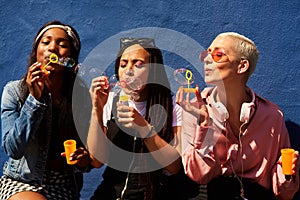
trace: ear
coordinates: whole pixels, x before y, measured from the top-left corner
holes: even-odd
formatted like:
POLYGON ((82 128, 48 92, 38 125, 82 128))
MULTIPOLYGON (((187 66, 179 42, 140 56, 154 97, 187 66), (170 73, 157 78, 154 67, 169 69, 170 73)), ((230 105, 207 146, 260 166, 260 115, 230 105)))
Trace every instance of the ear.
POLYGON ((248 69, 250 64, 248 60, 244 59, 243 58, 240 62, 240 63, 238 67, 237 73, 240 74, 245 73, 248 69))

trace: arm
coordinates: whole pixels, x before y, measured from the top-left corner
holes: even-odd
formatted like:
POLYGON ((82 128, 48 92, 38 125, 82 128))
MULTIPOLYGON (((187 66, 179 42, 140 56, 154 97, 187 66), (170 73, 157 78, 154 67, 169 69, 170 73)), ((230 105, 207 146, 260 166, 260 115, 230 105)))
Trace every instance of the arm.
POLYGON ((152 137, 148 137, 144 139, 145 144, 150 152, 152 152, 152 154, 155 160, 163 166, 166 166, 164 167, 170 174, 175 174, 179 172, 182 166, 180 153, 180 146, 181 142, 180 132, 181 128, 179 127, 173 127, 174 135, 176 138, 175 140, 179 142, 177 143, 175 147, 170 145, 157 134, 155 130, 152 130, 152 137))
POLYGON ((2 131, 2 144, 7 155, 14 159, 18 159, 22 157, 30 140, 33 138, 35 133, 39 126, 42 119, 47 106, 47 101, 50 100, 46 98, 39 101, 37 100, 30 94, 27 98, 23 106, 21 107, 21 103, 18 99, 16 91, 11 83, 4 88, 2 98, 1 109, 2 131))
MULTIPOLYGON (((300 164, 299 157, 299 152, 295 150, 295 153, 293 161, 293 169, 294 173, 291 178, 287 180, 285 176, 282 171, 281 158, 281 156, 278 161, 275 165, 272 170, 272 174, 273 190, 275 195, 277 199, 281 199, 283 200, 288 199, 292 199, 292 198, 298 190, 299 188, 299 168, 300 164)), ((281 134, 279 147, 282 148, 290 147, 290 142, 288 133, 284 124, 284 122, 282 119, 281 128, 281 134)))
POLYGON ((182 138, 182 153, 183 165, 186 173, 190 178, 196 182, 203 184, 207 184, 210 180, 220 174, 221 174, 221 164, 217 156, 216 149, 215 145, 218 138, 214 138, 214 131, 212 127, 207 127, 199 126, 197 118, 193 117, 190 113, 183 111, 183 115, 182 138))
POLYGON ((157 134, 157 130, 153 129, 151 125, 147 121, 144 117, 140 115, 140 113, 133 108, 126 105, 122 105, 122 104, 118 102, 117 105, 118 118, 118 122, 122 124, 125 128, 131 128, 137 130, 139 133, 139 137, 144 138, 144 142, 147 148, 150 152, 152 157, 171 174, 175 174, 180 170, 182 166, 180 154, 180 126, 174 126, 171 131, 174 131, 175 141, 177 141, 175 147, 168 143, 162 138, 157 134))
POLYGON ((49 103, 49 96, 43 92, 44 88, 44 84, 47 77, 43 76, 44 72, 40 69, 41 63, 36 62, 29 67, 26 77, 26 83, 30 94, 27 98, 23 106, 21 107, 20 95, 20 91, 19 82, 13 82, 5 87, 3 92, 2 99, 1 107, 2 129, 2 144, 7 155, 15 159, 19 159, 23 156, 27 146, 28 142, 33 138, 36 131, 43 117, 44 112, 46 108, 49 103))
POLYGON ((92 108, 90 124, 88 134, 87 141, 87 145, 90 155, 91 161, 91 165, 94 167, 99 168, 103 165, 102 161, 106 160, 107 144, 106 129, 103 124, 103 109, 108 99, 108 89, 103 89, 108 83, 107 77, 99 77, 94 79, 93 79, 90 90, 90 94, 92 101, 92 108))
POLYGON ((100 124, 96 113, 92 111, 92 113, 90 125, 88 133, 87 141, 87 145, 90 153, 91 163, 93 167, 99 168, 104 165, 103 161, 106 160, 107 146, 106 128, 107 127, 103 127, 103 123, 101 124, 100 124))
POLYGON ((182 133, 181 131, 182 139, 182 155, 183 165, 186 173, 190 178, 196 182, 204 184, 208 183, 211 179, 221 173, 221 166, 216 151, 216 144, 218 140, 218 135, 214 133, 214 129, 210 125, 210 119, 208 111, 200 93, 199 87, 196 85, 196 98, 190 102, 190 93, 185 94, 183 88, 179 88, 179 89, 176 95, 176 102, 183 108, 182 119, 182 133))

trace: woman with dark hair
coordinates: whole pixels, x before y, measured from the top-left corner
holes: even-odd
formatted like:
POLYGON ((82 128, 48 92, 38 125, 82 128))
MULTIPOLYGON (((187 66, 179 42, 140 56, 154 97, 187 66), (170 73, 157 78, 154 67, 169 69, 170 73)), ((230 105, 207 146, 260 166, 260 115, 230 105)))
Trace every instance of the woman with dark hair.
POLYGON ((121 38, 121 47, 115 63, 115 72, 122 87, 121 91, 115 88, 111 93, 108 84, 108 78, 103 76, 93 79, 90 89, 93 104, 90 127, 87 142, 89 150, 92 156, 92 165, 95 167, 100 167, 107 164, 103 177, 103 181, 98 187, 91 199, 162 199, 161 193, 165 186, 163 179, 164 175, 169 175, 178 173, 182 167, 180 155, 180 137, 179 133, 181 124, 181 108, 174 102, 163 63, 162 52, 155 46, 153 38, 121 38), (130 86, 137 80, 140 80, 141 84, 135 88, 130 86), (125 99, 127 95, 129 99, 125 99))
MULTIPOLYGON (((76 75, 75 67, 78 63, 78 59, 80 51, 80 40, 78 34, 74 28, 58 21, 47 22, 37 33, 33 45, 28 65, 28 71, 23 79, 9 82, 4 88, 3 92, 1 109, 2 113, 1 117, 2 121, 2 145, 9 158, 4 167, 3 176, 0 180, 0 199, 6 200, 7 199, 57 199, 79 199, 80 185, 76 182, 78 171, 84 169, 88 166, 90 161, 88 152, 84 147, 80 139, 73 120, 72 101, 73 86, 79 82, 75 81, 76 75), (76 160, 76 165, 68 165, 64 157, 64 149, 63 142, 68 139, 74 139, 77 143, 77 149, 71 156, 70 160, 76 160), (54 62, 50 62, 51 55, 56 54, 60 58, 72 58, 76 63, 70 67, 66 67, 54 62)), ((83 99, 76 99, 76 102, 84 103, 83 99)), ((81 87, 83 93, 85 87, 81 87)))

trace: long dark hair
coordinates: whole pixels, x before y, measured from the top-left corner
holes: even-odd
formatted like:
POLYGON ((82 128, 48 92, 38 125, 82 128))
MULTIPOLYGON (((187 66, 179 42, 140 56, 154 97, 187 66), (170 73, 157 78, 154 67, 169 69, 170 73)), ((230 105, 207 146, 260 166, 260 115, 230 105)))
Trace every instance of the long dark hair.
POLYGON ((137 42, 122 46, 119 51, 115 63, 115 74, 119 75, 118 74, 120 64, 120 60, 123 53, 128 47, 137 44, 141 45, 150 55, 149 63, 150 68, 148 80, 148 83, 144 89, 148 91, 147 95, 146 114, 145 119, 152 125, 158 129, 159 126, 158 133, 165 141, 170 142, 174 138, 174 134, 172 129, 173 109, 173 105, 172 94, 166 72, 164 67, 162 54, 161 50, 152 44, 148 44, 142 43, 137 41, 137 42), (158 104, 162 107, 155 106, 155 109, 150 110, 151 107, 158 104))
MULTIPOLYGON (((80 52, 81 45, 79 36, 76 30, 71 26, 67 24, 65 24, 59 21, 50 21, 42 26, 36 34, 32 47, 31 54, 30 54, 28 62, 27 67, 28 68, 34 63, 37 61, 37 56, 36 58, 38 43, 39 45, 40 39, 43 37, 40 37, 36 40, 42 30, 46 27, 50 25, 61 25, 70 27, 73 33, 74 33, 78 43, 76 48, 75 49, 74 43, 74 39, 67 34, 70 42, 70 57, 74 59, 75 63, 74 67, 78 64, 78 60, 80 52)), ((64 89, 65 91, 63 93, 68 100, 71 100, 72 94, 73 86, 76 76, 75 69, 73 68, 65 68, 63 80, 64 82, 64 89)), ((22 102, 24 103, 29 93, 29 91, 26 83, 26 79, 27 73, 26 73, 22 80, 20 85, 22 93, 22 102)))

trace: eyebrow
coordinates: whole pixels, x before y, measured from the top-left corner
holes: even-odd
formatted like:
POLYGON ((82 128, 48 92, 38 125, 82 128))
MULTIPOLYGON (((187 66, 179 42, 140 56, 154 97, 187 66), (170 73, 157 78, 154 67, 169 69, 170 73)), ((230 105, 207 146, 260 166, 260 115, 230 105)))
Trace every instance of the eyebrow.
MULTIPOLYGON (((146 62, 144 59, 140 58, 134 58, 130 60, 135 61, 139 61, 146 62)), ((126 58, 121 58, 120 61, 127 61, 130 59, 126 58)))
MULTIPOLYGON (((41 40, 45 38, 47 39, 51 39, 54 37, 51 35, 45 35, 41 37, 41 40)), ((69 40, 67 36, 66 37, 62 37, 56 38, 59 40, 68 41, 69 43, 69 40)))

